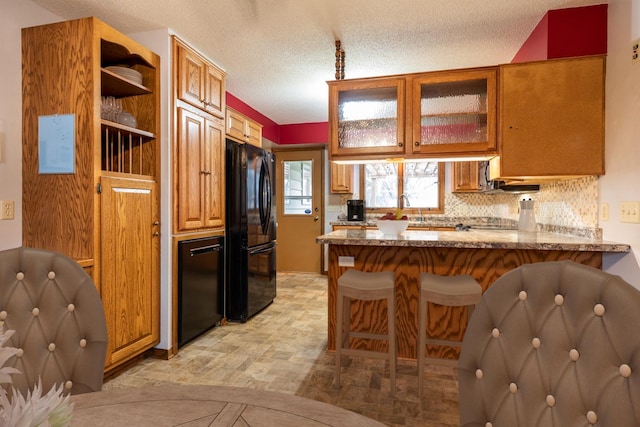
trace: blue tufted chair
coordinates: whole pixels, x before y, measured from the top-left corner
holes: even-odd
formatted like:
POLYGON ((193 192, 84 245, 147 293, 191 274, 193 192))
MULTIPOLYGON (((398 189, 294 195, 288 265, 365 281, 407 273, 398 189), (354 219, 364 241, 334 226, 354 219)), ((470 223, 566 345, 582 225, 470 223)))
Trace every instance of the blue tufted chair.
POLYGON ((42 378, 43 394, 54 385, 64 384, 65 393, 76 394, 101 390, 107 346, 107 329, 101 300, 91 278, 76 262, 65 256, 51 251, 21 247, 0 252, 0 321, 6 330, 16 330, 6 345, 18 348, 18 353, 6 362, 5 366, 13 366, 22 373, 12 375, 13 385, 24 395, 42 378))
POLYGON ((559 261, 524 265, 503 275, 484 293, 469 322, 458 363, 461 426, 504 427, 530 426, 551 427, 585 427, 593 425, 607 427, 640 427, 640 292, 619 277, 570 261, 559 261))

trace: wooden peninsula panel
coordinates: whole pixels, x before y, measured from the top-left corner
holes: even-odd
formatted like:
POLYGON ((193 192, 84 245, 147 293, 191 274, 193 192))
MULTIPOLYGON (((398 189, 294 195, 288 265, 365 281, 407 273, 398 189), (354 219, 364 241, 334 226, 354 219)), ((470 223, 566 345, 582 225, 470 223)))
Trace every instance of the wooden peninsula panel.
MULTIPOLYGON (((339 266, 339 257, 353 257, 355 269, 372 272, 393 271, 396 275, 396 322, 398 341, 398 357, 406 359, 416 359, 417 345, 419 287, 418 279, 421 272, 428 272, 440 275, 468 274, 475 278, 485 291, 502 274, 524 264, 549 261, 570 260, 597 268, 602 268, 602 252, 630 252, 630 246, 625 244, 558 234, 542 232, 522 235, 516 231, 474 230, 470 232, 440 231, 408 231, 398 236, 387 236, 372 230, 341 230, 317 237, 316 242, 328 244, 328 349, 335 350, 337 278, 348 268, 339 266)), ((459 339, 463 336, 467 321, 466 307, 447 307, 430 304, 429 309, 428 328, 429 334, 442 339, 459 339)), ((352 329, 359 330, 369 329, 381 333, 386 332, 387 303, 383 301, 353 301, 351 315, 352 329)), ((428 351, 431 356, 454 359, 458 357, 459 349, 440 346, 429 346, 428 351)), ((367 341, 354 338, 351 345, 358 348, 384 350, 387 345, 384 341, 367 341)))

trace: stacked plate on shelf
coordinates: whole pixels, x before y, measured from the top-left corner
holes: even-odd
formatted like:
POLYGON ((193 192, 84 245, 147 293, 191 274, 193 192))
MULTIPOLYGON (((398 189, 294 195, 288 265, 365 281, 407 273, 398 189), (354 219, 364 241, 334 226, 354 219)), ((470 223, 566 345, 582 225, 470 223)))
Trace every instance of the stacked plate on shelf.
POLYGON ((139 72, 131 68, 119 66, 107 66, 106 69, 120 76, 140 85, 142 85, 143 80, 142 79, 142 74, 139 72))

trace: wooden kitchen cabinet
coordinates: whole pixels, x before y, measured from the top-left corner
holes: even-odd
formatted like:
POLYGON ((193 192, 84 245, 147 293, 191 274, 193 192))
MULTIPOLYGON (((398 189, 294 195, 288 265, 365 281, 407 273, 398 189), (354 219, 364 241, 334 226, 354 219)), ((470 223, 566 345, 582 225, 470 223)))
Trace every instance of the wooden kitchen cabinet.
POLYGON ((566 177, 604 174, 605 56, 592 56, 506 65, 500 66, 500 156, 491 161, 492 179, 517 178, 556 179, 566 177))
POLYGON ((262 125, 252 120, 240 113, 230 108, 227 108, 226 115, 226 131, 227 135, 241 142, 251 144, 260 147, 262 146, 262 125))
POLYGON ((331 160, 350 159, 368 159, 482 156, 497 154, 496 126, 497 116, 497 67, 435 72, 329 82, 329 154, 331 160))
POLYGON ((224 229, 224 221, 225 151, 224 124, 221 119, 196 113, 184 108, 178 107, 177 112, 177 124, 178 128, 176 146, 174 175, 177 181, 176 185, 175 204, 177 223, 176 232, 192 231, 202 229, 224 229))
POLYGON ((108 331, 108 343, 105 371, 111 371, 156 345, 160 335, 159 223, 160 190, 160 57, 94 17, 22 29, 23 106, 23 245, 57 251, 74 259, 90 274, 101 295, 108 331), (123 109, 136 117, 135 127, 120 124, 111 117, 101 119, 101 96, 111 96, 122 101, 123 109), (58 169, 60 163, 52 161, 48 165, 42 154, 59 147, 40 147, 41 139, 39 131, 44 122, 60 136, 57 141, 63 149, 57 153, 70 168, 58 169), (119 73, 110 66, 128 67, 141 73, 141 83, 119 73), (62 119, 70 119, 68 127, 61 127, 62 119))
POLYGON ((479 180, 479 162, 475 161, 466 161, 462 162, 452 162, 453 176, 452 192, 476 192, 480 189, 479 180))
POLYGON ((435 155, 442 156, 463 154, 467 156, 497 154, 496 124, 497 120, 497 67, 491 67, 483 69, 435 72, 411 76, 412 137, 411 144, 413 154, 435 155))
POLYGON ((331 193, 353 193, 353 165, 349 164, 337 164, 331 161, 331 193))
POLYGON ((331 160, 369 157, 374 158, 399 157, 405 154, 405 79, 401 77, 383 77, 378 78, 354 80, 329 81, 329 155, 331 160))
POLYGON ((215 116, 224 118, 225 106, 225 75, 220 69, 174 35, 174 50, 177 60, 176 74, 177 98, 215 116))

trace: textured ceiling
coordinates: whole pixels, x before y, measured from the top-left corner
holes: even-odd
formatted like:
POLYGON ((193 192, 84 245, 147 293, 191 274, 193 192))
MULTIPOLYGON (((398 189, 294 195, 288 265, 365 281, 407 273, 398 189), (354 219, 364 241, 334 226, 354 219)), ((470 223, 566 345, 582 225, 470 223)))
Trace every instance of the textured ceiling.
POLYGON ((327 121, 327 81, 335 78, 335 40, 340 39, 345 52, 345 76, 349 78, 493 65, 509 62, 547 10, 604 3, 604 1, 576 0, 391 0, 81 0, 32 0, 65 20, 94 15, 124 33, 169 28, 196 47, 227 72, 227 90, 279 124, 327 121))

